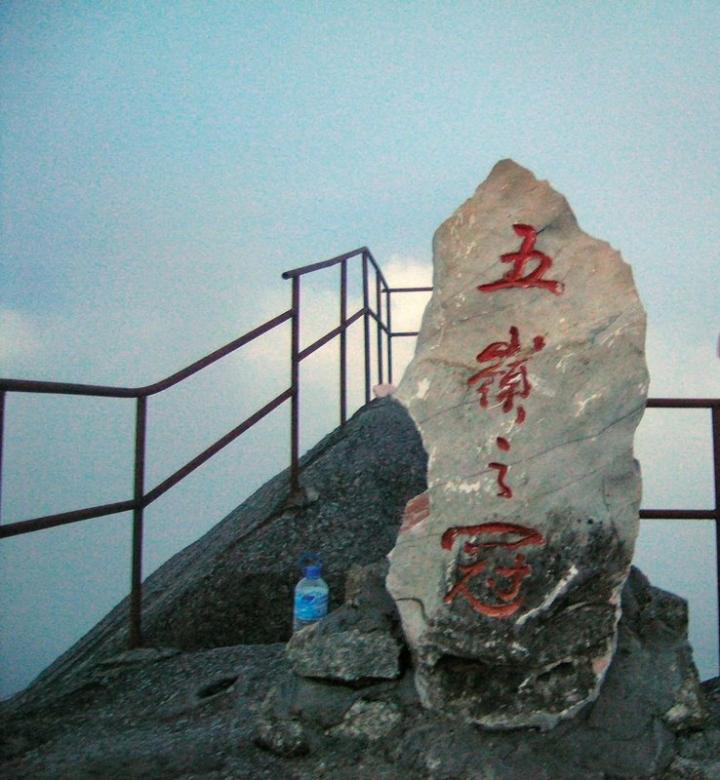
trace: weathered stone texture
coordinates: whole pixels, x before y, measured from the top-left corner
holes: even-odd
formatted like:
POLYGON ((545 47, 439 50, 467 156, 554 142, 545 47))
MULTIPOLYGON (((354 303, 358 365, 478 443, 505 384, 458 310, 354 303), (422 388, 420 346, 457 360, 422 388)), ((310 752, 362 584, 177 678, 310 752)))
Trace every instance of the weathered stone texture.
POLYGON ((295 673, 303 677, 328 679, 361 684, 380 679, 393 679, 400 676, 403 645, 396 608, 384 586, 384 579, 387 573, 387 563, 383 561, 369 566, 353 566, 348 573, 345 586, 346 602, 321 621, 305 628, 293 635, 287 644, 287 656, 295 673))
POLYGON ((473 196, 437 230, 434 240, 434 292, 424 316, 416 353, 395 395, 415 420, 429 456, 427 493, 410 502, 391 559, 388 587, 398 605, 416 664, 416 681, 423 704, 492 728, 531 726, 549 728, 596 696, 614 649, 620 592, 629 568, 638 527, 641 476, 633 455, 633 435, 644 408, 648 381, 644 358, 645 317, 633 285, 631 270, 614 249, 582 232, 563 197, 510 160, 499 163, 473 196))
MULTIPOLYGON (((293 673, 282 645, 252 645, 181 652, 169 649, 142 649, 77 667, 71 674, 36 687, 35 697, 6 702, 0 710, 0 775, 9 780, 54 780, 58 778, 232 778, 316 780, 327 776, 344 780, 517 780, 523 778, 554 780, 716 780, 720 750, 720 680, 709 681, 699 688, 687 640, 687 606, 682 599, 652 587, 635 569, 625 585, 617 651, 598 699, 548 733, 528 728, 502 732, 482 730, 439 712, 421 707, 404 651, 400 658, 402 673, 398 679, 350 681, 310 679, 293 673)), ((398 634, 394 606, 382 587, 385 565, 354 566, 348 575, 346 605, 359 613, 357 625, 383 624, 398 634)))
POLYGON ((301 676, 350 681, 355 681, 370 678, 392 679, 400 675, 399 660, 401 649, 400 642, 381 626, 368 628, 351 623, 347 625, 348 614, 341 614, 348 611, 341 608, 319 624, 309 626, 295 634, 288 643, 288 658, 295 672, 301 676))
POLYGON ((526 777, 550 780, 638 780, 642 777, 654 780, 711 779, 720 736, 700 685, 687 641, 687 605, 681 598, 652 587, 640 571, 633 569, 622 593, 623 617, 619 625, 618 648, 598 698, 550 732, 522 728, 503 732, 481 729, 441 712, 419 707, 410 672, 397 680, 361 687, 331 680, 308 680, 290 674, 271 689, 257 722, 263 745, 277 755, 283 755, 288 734, 302 734, 312 758, 324 762, 343 747, 330 747, 333 738, 372 743, 373 754, 387 758, 377 769, 379 778, 390 761, 395 763, 398 778, 433 778, 513 780, 526 777))
MULTIPOLYGON (((200 539, 173 557, 145 581, 143 597, 143 637, 148 645, 177 647, 184 650, 240 644, 269 643, 287 640, 291 633, 293 591, 299 576, 298 561, 303 551, 314 550, 321 554, 331 594, 331 608, 342 603, 345 577, 351 566, 381 559, 391 548, 396 538, 403 506, 411 496, 425 488, 426 458, 419 436, 405 409, 390 398, 376 400, 356 413, 345 426, 332 432, 302 458, 302 479, 306 500, 298 501, 289 495, 289 474, 287 470, 274 477, 200 539)), ((20 699, 33 699, 46 685, 75 674, 82 665, 120 652, 127 647, 128 599, 124 600, 43 674, 20 699)))

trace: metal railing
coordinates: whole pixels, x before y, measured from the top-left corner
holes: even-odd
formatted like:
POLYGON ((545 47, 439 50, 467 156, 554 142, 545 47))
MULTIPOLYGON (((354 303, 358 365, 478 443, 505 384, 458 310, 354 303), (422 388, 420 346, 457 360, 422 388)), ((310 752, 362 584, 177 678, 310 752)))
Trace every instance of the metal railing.
MULTIPOLYGON (((129 646, 136 647, 142 645, 142 561, 144 509, 285 402, 290 401, 290 490, 294 493, 300 490, 300 363, 335 338, 339 339, 339 421, 344 426, 348 415, 347 388, 347 332, 352 325, 362 319, 364 352, 364 403, 370 403, 372 375, 371 320, 375 323, 375 373, 379 384, 393 381, 393 338, 417 337, 418 331, 392 331, 392 295, 398 293, 428 293, 433 287, 390 287, 375 259, 366 246, 330 259, 287 271, 281 275, 291 281, 291 305, 289 309, 183 369, 154 384, 134 388, 11 379, 0 379, 0 490, 2 486, 2 468, 5 398, 7 393, 56 394, 136 399, 133 480, 133 496, 127 500, 19 521, 0 524, 0 539, 85 520, 128 511, 133 513, 131 580, 129 619, 129 646), (145 476, 148 399, 192 376, 288 321, 291 325, 290 352, 290 386, 150 490, 145 490, 145 476), (302 276, 339 265, 339 300, 338 325, 304 348, 300 348, 301 286, 302 276), (362 306, 348 316, 348 262, 360 260, 362 277, 362 306), (371 276, 374 276, 374 309, 371 303, 371 276)), ((720 637, 720 399, 653 398, 647 401, 648 408, 707 409, 711 410, 714 487, 714 507, 710 509, 640 509, 640 519, 699 519, 715 521, 718 609, 718 631, 720 637)))
POLYGON ((384 381, 384 366, 388 365, 388 382, 392 377, 392 336, 390 317, 390 289, 379 266, 366 246, 331 259, 285 272, 283 278, 292 280, 291 308, 161 381, 143 387, 123 387, 0 378, 0 500, 2 494, 5 400, 8 393, 46 394, 135 399, 135 431, 132 499, 18 521, 0 524, 0 539, 123 512, 133 512, 129 639, 130 648, 142 645, 142 563, 144 510, 151 504, 257 423, 286 402, 290 401, 290 486, 292 493, 300 490, 299 428, 300 424, 300 365, 303 360, 336 338, 340 340, 340 424, 345 424, 347 417, 347 330, 362 317, 364 337, 364 401, 369 403, 371 391, 371 319, 376 323, 376 375, 380 384, 384 381), (291 325, 291 377, 290 386, 150 490, 145 485, 148 399, 178 384, 288 321, 291 325), (340 266, 340 301, 338 326, 304 348, 300 349, 301 276, 333 266, 340 266), (363 305, 348 317, 348 262, 360 259, 362 272, 363 305), (370 268, 375 275, 375 309, 370 302, 370 268), (386 296, 384 317, 382 296, 386 296))

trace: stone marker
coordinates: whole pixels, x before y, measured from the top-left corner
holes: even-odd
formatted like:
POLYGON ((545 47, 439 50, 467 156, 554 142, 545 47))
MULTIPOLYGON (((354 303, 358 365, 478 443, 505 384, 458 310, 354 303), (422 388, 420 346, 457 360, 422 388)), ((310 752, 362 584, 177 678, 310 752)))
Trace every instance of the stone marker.
POLYGON ((498 163, 478 190, 437 231, 434 238, 434 292, 423 319, 415 355, 394 397, 407 407, 420 432, 428 457, 428 491, 409 502, 394 551, 386 584, 398 606, 415 665, 415 680, 422 704, 491 728, 552 727, 596 697, 614 652, 622 588, 629 570, 639 521, 640 475, 633 453, 633 435, 644 409, 648 380, 644 357, 645 315, 635 290, 630 268, 610 246, 583 233, 563 196, 509 159, 498 163))

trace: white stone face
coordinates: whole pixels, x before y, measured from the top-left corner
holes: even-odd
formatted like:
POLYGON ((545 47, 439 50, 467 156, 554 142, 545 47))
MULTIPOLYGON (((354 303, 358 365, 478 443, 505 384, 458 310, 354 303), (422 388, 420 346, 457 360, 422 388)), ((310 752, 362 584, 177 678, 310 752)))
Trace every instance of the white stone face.
POLYGON ((640 476, 632 451, 634 432, 644 409, 648 381, 644 358, 645 317, 633 284, 631 270, 615 250, 581 231, 564 197, 508 159, 497 164, 486 181, 437 231, 434 238, 434 293, 424 315, 416 353, 394 397, 409 409, 429 454, 427 498, 423 518, 404 523, 392 554, 387 584, 399 608, 416 663, 416 681, 426 706, 450 709, 488 727, 551 726, 596 696, 614 647, 620 589, 625 581, 638 528, 640 476))

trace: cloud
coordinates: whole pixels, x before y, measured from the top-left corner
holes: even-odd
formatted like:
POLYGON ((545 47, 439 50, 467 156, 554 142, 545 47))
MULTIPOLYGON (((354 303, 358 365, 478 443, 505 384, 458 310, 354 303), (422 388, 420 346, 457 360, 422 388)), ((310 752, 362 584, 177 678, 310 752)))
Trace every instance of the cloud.
MULTIPOLYGON (((335 339, 302 361, 300 366, 301 432, 302 447, 307 448, 338 424, 339 416, 339 339, 335 339)), ((329 289, 314 276, 302 277, 300 349, 306 348, 339 325, 339 297, 336 289, 329 289)), ((285 326, 249 344, 242 357, 249 362, 252 376, 274 381, 279 376, 288 377, 289 357, 289 326, 285 326)), ((347 333, 348 413, 352 412, 364 403, 364 331, 361 318, 349 328, 347 333)), ((428 263, 412 256, 395 254, 383 266, 384 275, 391 287, 428 286, 431 282, 431 268, 428 263)), ((397 293, 392 296, 393 330, 418 330, 429 293, 397 293)), ((273 290, 263 292, 258 310, 258 318, 265 321, 288 307, 287 291, 273 290)), ((394 382, 398 382, 414 350, 415 339, 397 338, 393 340, 394 382)), ((347 312, 349 317, 362 308, 362 289, 359 268, 349 269, 347 312)), ((371 319, 370 337, 371 384, 376 384, 380 379, 377 366, 377 326, 371 319)), ((370 289, 370 305, 374 309, 376 300, 374 282, 371 276, 370 289)), ((387 381, 387 362, 383 353, 383 379, 387 381)), ((275 382, 274 392, 281 390, 275 382)))
POLYGON ((0 363, 3 367, 3 371, 14 366, 27 366, 37 357, 42 341, 38 325, 33 317, 20 311, 6 308, 0 308, 0 363))
POLYGON ((665 325, 648 329, 647 344, 647 357, 651 378, 651 395, 669 397, 720 397, 720 360, 716 352, 716 333, 705 327, 701 329, 693 328, 690 323, 680 321, 671 325, 665 325))
MULTIPOLYGON (((423 287, 432 285, 432 265, 429 260, 402 254, 392 254, 385 266, 385 274, 389 284, 393 287, 423 287)), ((392 323, 394 332, 411 332, 419 330, 423 313, 430 298, 430 293, 393 293, 392 323)), ((395 370, 394 382, 398 382, 413 356, 415 347, 415 338, 399 337, 393 340, 393 362, 395 370)))

